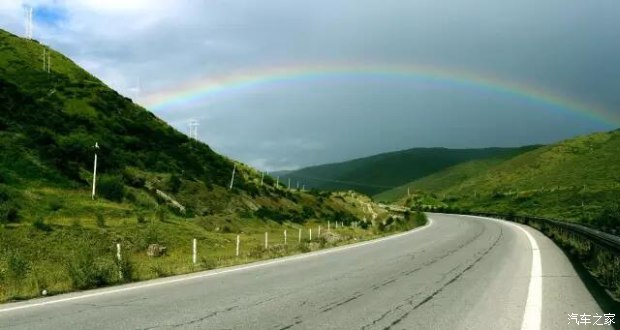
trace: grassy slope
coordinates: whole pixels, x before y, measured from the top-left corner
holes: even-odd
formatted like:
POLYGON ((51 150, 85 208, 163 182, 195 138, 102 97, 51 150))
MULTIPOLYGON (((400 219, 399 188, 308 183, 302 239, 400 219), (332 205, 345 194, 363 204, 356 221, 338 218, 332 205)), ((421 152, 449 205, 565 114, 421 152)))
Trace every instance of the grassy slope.
MULTIPOLYGON (((25 40, 0 30, 0 301, 36 296, 42 288, 54 293, 119 283, 118 268, 127 270, 126 280, 139 280, 242 262, 318 248, 316 243, 291 244, 287 249, 280 245, 268 250, 260 249, 264 232, 269 231, 272 244, 281 241, 284 228, 295 238, 297 229, 314 227, 336 221, 349 225, 366 217, 361 205, 372 201, 367 197, 352 193, 296 192, 274 187, 274 180, 268 176, 260 186, 260 173, 238 162, 234 190, 227 189, 233 161, 216 154, 207 145, 189 139, 144 109, 109 88, 61 54, 49 49, 52 59, 52 73, 43 72, 41 56, 44 47, 35 41, 25 40), (99 196, 104 195, 105 181, 120 183, 107 198, 89 198, 94 141, 99 142, 99 196), (147 258, 144 250, 152 243, 166 245, 169 254, 160 258, 147 258), (155 193, 155 188, 163 191, 188 209, 183 215, 155 193), (199 264, 192 265, 189 251, 193 237, 199 241, 199 264), (124 257, 130 264, 118 265, 114 260, 116 242, 122 244, 124 257), (233 257, 236 234, 242 235, 241 258, 233 257)), ((333 245, 381 235, 370 223, 367 229, 340 229, 340 239, 333 245)), ((388 216, 383 212, 378 221, 388 216)))
POLYGON ((620 130, 610 132, 598 133, 577 137, 531 151, 495 165, 471 176, 461 174, 468 171, 463 167, 453 167, 435 178, 440 181, 432 186, 433 176, 420 181, 420 188, 426 188, 426 192, 434 194, 448 204, 456 207, 479 211, 512 212, 590 223, 597 220, 605 209, 617 203, 620 198, 620 130), (455 178, 449 185, 443 185, 440 180, 455 178))
POLYGON ((494 166, 499 164, 504 161, 526 152, 533 150, 538 147, 523 147, 514 149, 510 152, 499 153, 494 157, 474 160, 458 164, 421 178, 396 188, 385 191, 372 197, 376 200, 386 202, 394 202, 407 194, 408 188, 410 192, 418 190, 429 192, 437 192, 450 187, 456 184, 459 184, 467 179, 483 173, 494 166))
POLYGON ((503 157, 520 152, 519 148, 452 149, 441 148, 418 148, 387 153, 340 163, 322 165, 305 168, 295 171, 281 177, 282 182, 291 176, 293 182, 299 181, 304 183, 308 186, 331 190, 346 189, 353 189, 369 195, 376 195, 380 193, 434 173, 457 164, 473 160, 503 157))

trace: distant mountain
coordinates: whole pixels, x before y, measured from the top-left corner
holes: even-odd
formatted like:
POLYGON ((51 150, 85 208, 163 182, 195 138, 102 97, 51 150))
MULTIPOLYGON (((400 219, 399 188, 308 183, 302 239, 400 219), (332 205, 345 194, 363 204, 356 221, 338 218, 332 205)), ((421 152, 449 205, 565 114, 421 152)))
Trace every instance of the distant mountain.
POLYGON ((418 148, 386 153, 339 163, 328 164, 303 168, 280 176, 280 182, 286 183, 290 177, 292 186, 296 186, 297 182, 313 188, 329 190, 346 190, 351 189, 370 195, 375 195, 437 172, 452 166, 473 160, 492 159, 506 159, 537 148, 537 145, 518 148, 449 149, 445 148, 418 148))

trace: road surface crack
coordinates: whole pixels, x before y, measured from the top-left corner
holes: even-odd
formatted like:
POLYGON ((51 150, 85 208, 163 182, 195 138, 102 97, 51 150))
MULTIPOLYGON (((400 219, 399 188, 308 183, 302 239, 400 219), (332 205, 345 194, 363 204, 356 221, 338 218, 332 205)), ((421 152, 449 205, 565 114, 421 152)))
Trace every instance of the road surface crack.
MULTIPOLYGON (((488 254, 491 250, 495 248, 503 236, 503 231, 500 226, 500 232, 497 238, 491 246, 487 249, 472 263, 438 289, 433 292, 432 294, 425 298, 404 314, 392 322, 392 323, 383 329, 388 330, 399 323, 410 315, 414 311, 431 300, 437 295, 442 292, 445 288, 457 281, 462 275, 471 269, 488 254)), ((413 306, 413 301, 409 299, 408 304, 413 306)), ((391 310, 393 311, 405 305, 401 305, 391 310)))
POLYGON ((225 309, 212 312, 204 316, 184 322, 175 324, 164 325, 160 325, 141 329, 144 330, 149 330, 167 327, 174 328, 184 327, 193 324, 198 323, 215 316, 222 313, 231 311, 238 308, 240 306, 232 306, 225 309))

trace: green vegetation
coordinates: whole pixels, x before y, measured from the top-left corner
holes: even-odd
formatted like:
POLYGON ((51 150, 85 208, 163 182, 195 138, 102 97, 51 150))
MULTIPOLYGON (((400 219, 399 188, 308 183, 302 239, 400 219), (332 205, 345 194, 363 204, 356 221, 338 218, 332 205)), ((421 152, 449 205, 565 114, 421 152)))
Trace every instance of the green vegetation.
MULTIPOLYGON (((501 159, 506 159, 536 148, 536 146, 518 148, 453 149, 439 148, 418 148, 381 154, 340 163, 322 165, 305 168, 296 171, 280 173, 281 180, 285 181, 290 177, 292 182, 300 181, 311 187, 328 190, 345 190, 352 189, 368 195, 376 195, 432 174, 452 166, 472 160, 501 159)), ((394 198, 393 193, 388 193, 388 199, 394 198)))
POLYGON ((515 155, 506 155, 508 158, 494 158, 470 161, 453 166, 399 187, 388 190, 372 197, 377 201, 391 203, 410 193, 417 191, 430 192, 439 192, 459 184, 467 179, 483 173, 498 164, 515 155))
POLYGON ((412 183, 416 190, 416 198, 401 197, 400 203, 412 206, 416 199, 425 198, 424 205, 431 208, 448 208, 472 211, 545 217, 577 222, 595 227, 613 233, 620 233, 620 129, 610 132, 598 133, 574 138, 528 152, 504 161, 489 163, 472 162, 453 167, 412 183))
MULTIPOLYGON (((272 177, 265 177, 261 186, 260 173, 249 167, 216 154, 206 144, 190 139, 127 98, 120 95, 61 54, 47 48, 54 64, 50 74, 42 70, 41 55, 45 46, 33 40, 25 40, 0 30, 0 201, 0 302, 39 296, 44 288, 50 294, 178 274, 306 251, 379 236, 377 224, 365 219, 367 210, 360 206, 373 203, 368 197, 351 192, 335 193, 312 191, 306 193, 277 187, 272 177), (327 221, 338 221, 345 224, 360 223, 358 228, 340 228, 336 238, 317 238, 317 242, 295 241, 297 230, 320 226, 327 229, 327 221), (98 155, 97 198, 91 199, 92 167, 95 150, 98 155), (195 238, 199 243, 199 264, 191 264, 191 241, 195 238), (147 249, 153 244, 167 248, 161 257, 147 257, 147 249), (234 257, 236 234, 242 236, 241 257, 234 257), (237 166, 234 189, 227 189, 233 164, 237 166), (270 232, 270 248, 262 248, 264 231, 270 232), (290 244, 283 246, 282 235, 284 229, 290 230, 290 244), (116 257, 116 244, 122 244, 121 262, 116 257), (93 149, 96 142, 101 149, 93 149)), ((379 222, 389 215, 377 209, 379 222)))

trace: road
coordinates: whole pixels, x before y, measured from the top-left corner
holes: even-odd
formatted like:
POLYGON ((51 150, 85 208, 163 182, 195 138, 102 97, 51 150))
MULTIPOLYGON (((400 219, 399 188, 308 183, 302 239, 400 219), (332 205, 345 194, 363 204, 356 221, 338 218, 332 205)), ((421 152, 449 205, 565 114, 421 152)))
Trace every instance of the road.
MULTIPOLYGON (((178 328, 201 329, 522 329, 583 329, 587 326, 569 325, 568 313, 604 314, 600 308, 560 249, 535 229, 500 221, 473 217, 432 214, 430 225, 385 239, 270 261, 110 288, 57 296, 0 306, 0 329, 169 329, 178 328)), ((605 329, 604 325, 591 328, 605 329)))

